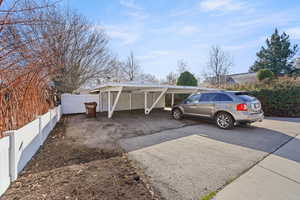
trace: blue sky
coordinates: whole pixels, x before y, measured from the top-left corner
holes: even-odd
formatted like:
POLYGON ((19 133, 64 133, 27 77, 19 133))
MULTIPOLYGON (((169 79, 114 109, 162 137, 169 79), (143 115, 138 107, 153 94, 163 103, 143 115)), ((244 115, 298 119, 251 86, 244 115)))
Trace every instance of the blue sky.
POLYGON ((164 78, 170 71, 176 71, 177 60, 184 59, 188 64, 190 71, 199 76, 205 70, 208 57, 209 50, 212 45, 218 45, 233 56, 234 60, 234 66, 231 70, 232 73, 246 72, 253 63, 255 59, 255 54, 264 43, 265 39, 270 36, 276 27, 281 31, 287 32, 290 36, 292 42, 300 44, 300 0, 289 0, 287 1, 275 0, 165 0, 65 0, 70 7, 74 8, 84 15, 95 24, 96 28, 100 28, 104 27, 106 32, 110 39, 110 46, 112 50, 121 59, 125 59, 129 52, 133 51, 145 73, 150 73, 160 78, 164 78))

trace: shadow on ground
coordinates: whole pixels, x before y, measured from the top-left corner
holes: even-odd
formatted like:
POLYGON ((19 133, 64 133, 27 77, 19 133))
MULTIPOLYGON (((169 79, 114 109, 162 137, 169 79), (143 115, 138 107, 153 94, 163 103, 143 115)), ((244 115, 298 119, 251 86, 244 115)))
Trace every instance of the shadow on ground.
MULTIPOLYGON (((217 128, 213 122, 201 119, 197 119, 197 124, 170 130, 162 131, 154 134, 124 139, 119 140, 121 146, 128 152, 131 159, 136 160, 138 164, 142 167, 151 178, 152 182, 163 195, 167 199, 177 200, 196 199, 212 191, 216 191, 253 166, 268 155, 272 153, 289 160, 300 163, 300 152, 293 152, 292 148, 289 152, 275 151, 290 141, 300 145, 300 141, 295 136, 300 133, 300 123, 286 120, 275 120, 267 118, 262 122, 255 123, 250 126, 238 126, 231 130, 224 130, 217 128)), ((195 118, 186 118, 191 119, 195 122, 195 118)))
MULTIPOLYGON (((147 136, 136 137, 128 140, 124 139, 120 140, 121 145, 127 152, 138 150, 169 141, 174 140, 193 135, 197 135, 230 144, 238 145, 244 147, 268 153, 274 152, 280 147, 289 141, 293 139, 300 145, 299 139, 293 138, 300 133, 300 118, 266 118, 263 123, 258 122, 251 125, 239 125, 231 130, 224 130, 217 128, 213 121, 209 120, 192 117, 186 117, 185 120, 191 120, 198 123, 192 123, 190 126, 161 132, 147 136)), ((297 162, 300 162, 300 154, 291 154, 287 155, 278 155, 297 162)))

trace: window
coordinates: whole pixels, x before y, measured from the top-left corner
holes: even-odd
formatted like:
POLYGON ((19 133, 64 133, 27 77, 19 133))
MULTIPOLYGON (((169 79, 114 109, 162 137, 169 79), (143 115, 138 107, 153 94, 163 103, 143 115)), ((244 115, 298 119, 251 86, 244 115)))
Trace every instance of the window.
POLYGON ((235 95, 236 95, 242 100, 246 102, 250 102, 256 100, 256 98, 249 95, 247 94, 249 93, 235 93, 235 95))
POLYGON ((225 94, 216 94, 216 95, 213 100, 216 101, 233 101, 232 98, 225 94))
POLYGON ((210 93, 203 93, 202 95, 201 93, 200 101, 202 102, 207 101, 211 101, 212 99, 215 95, 216 94, 210 93))
POLYGON ((198 103, 199 101, 200 95, 198 94, 191 96, 185 100, 185 103, 198 103))

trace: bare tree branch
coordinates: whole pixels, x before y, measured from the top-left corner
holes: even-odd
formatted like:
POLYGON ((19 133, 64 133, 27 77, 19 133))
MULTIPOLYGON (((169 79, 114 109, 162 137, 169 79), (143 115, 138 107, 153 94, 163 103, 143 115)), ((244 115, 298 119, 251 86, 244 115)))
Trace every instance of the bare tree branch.
POLYGON ((59 52, 57 57, 63 65, 58 74, 53 80, 54 80, 56 86, 60 92, 68 92, 70 93, 84 85, 88 84, 88 83, 105 77, 112 69, 115 61, 108 48, 108 40, 103 30, 95 30, 92 25, 82 16, 73 11, 69 10, 65 11, 54 9, 49 14, 48 18, 52 20, 50 26, 46 26, 44 32, 45 34, 52 33, 50 34, 59 33, 55 37, 49 38, 47 42, 52 49, 59 52))
POLYGON ((227 76, 230 70, 230 69, 233 65, 233 61, 230 55, 223 51, 219 46, 216 45, 211 47, 209 55, 209 60, 207 65, 208 71, 203 72, 205 77, 206 77, 206 81, 213 85, 217 85, 219 86, 224 83, 226 82, 227 76))
POLYGON ((137 80, 141 72, 141 68, 134 56, 133 52, 131 52, 127 59, 126 63, 122 66, 122 69, 125 75, 127 80, 132 81, 137 80))
POLYGON ((44 15, 49 7, 47 1, 37 3, 35 0, 13 0, 7 5, 3 6, 3 1, 0 1, 1 10, 0 15, 0 138, 2 132, 6 130, 12 130, 20 127, 32 120, 38 115, 45 113, 48 109, 54 105, 54 102, 51 95, 52 91, 49 85, 50 78, 54 73, 54 66, 60 66, 56 61, 55 56, 57 52, 50 51, 44 40, 52 35, 43 35, 35 31, 37 26, 46 25, 48 22, 44 15))

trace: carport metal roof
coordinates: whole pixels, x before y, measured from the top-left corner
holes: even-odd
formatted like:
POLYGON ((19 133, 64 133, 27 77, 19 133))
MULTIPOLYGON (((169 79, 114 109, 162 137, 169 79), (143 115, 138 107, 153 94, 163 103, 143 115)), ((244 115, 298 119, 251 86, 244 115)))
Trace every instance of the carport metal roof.
POLYGON ((216 90, 216 89, 200 87, 185 86, 163 85, 154 84, 138 83, 128 82, 130 83, 109 83, 101 85, 92 90, 91 93, 99 92, 99 102, 102 98, 102 93, 107 92, 108 94, 108 118, 111 118, 118 102, 120 96, 122 92, 128 93, 130 94, 129 105, 131 110, 131 94, 135 94, 140 93, 144 94, 144 104, 145 114, 149 114, 159 101, 165 94, 172 94, 172 107, 174 103, 174 94, 193 94, 201 91, 216 90), (147 98, 148 93, 152 92, 156 92, 161 94, 157 98, 152 105, 148 105, 147 98), (111 92, 117 92, 117 96, 112 105, 111 104, 111 92))

